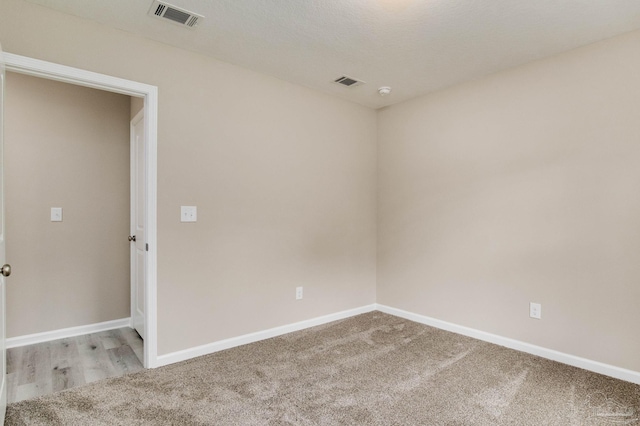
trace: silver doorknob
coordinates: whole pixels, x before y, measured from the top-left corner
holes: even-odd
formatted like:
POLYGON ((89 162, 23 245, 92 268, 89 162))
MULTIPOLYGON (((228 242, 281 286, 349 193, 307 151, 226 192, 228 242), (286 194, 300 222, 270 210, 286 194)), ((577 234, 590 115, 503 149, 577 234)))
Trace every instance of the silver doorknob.
POLYGON ((133 236, 129 236, 128 238, 129 242, 134 241, 136 241, 136 237, 135 235, 133 236))
POLYGON ((11 267, 9 264, 4 264, 0 270, 0 273, 5 277, 9 277, 11 274, 11 267))

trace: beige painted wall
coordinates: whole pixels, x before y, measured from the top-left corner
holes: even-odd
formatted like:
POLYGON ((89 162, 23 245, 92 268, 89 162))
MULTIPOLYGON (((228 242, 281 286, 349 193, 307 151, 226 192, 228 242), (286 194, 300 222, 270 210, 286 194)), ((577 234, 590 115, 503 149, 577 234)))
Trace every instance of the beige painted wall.
POLYGON ((158 313, 159 355, 223 339, 373 303, 375 299, 376 189, 376 111, 314 91, 189 52, 18 0, 3 0, 0 6, 0 40, 6 51, 159 86, 158 195, 158 313), (180 205, 198 205, 198 223, 185 224, 179 222, 180 205), (295 286, 305 286, 304 300, 295 301, 295 286))
POLYGON ((636 32, 381 110, 379 114, 378 302, 383 304, 640 372, 640 308, 640 58, 640 32, 636 32), (528 318, 529 301, 542 303, 542 321, 528 318))
POLYGON ((7 241, 7 259, 14 271, 7 285, 7 336, 12 337, 129 317, 129 244, 126 238, 129 230, 129 97, 8 72, 6 81, 5 120, 5 186, 7 241), (50 207, 63 207, 63 222, 50 222, 50 207))

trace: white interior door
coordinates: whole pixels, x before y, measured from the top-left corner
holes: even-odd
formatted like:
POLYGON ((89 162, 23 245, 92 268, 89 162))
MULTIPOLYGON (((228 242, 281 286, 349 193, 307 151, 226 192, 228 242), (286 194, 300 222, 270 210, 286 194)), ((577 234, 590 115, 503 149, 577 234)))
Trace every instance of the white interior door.
POLYGON ((4 124, 3 120, 4 114, 4 92, 5 76, 4 61, 2 57, 2 49, 0 45, 0 265, 5 265, 0 268, 0 359, 1 364, 0 369, 0 424, 4 424, 6 408, 6 396, 7 392, 6 385, 6 357, 5 334, 5 276, 9 276, 10 272, 10 266, 5 264, 6 259, 5 244, 4 203, 4 173, 3 142, 4 124))
POLYGON ((131 123, 131 234, 131 312, 133 326, 140 336, 145 340, 145 308, 146 256, 146 236, 145 215, 146 198, 145 177, 146 171, 145 154, 144 109, 134 117, 131 123))

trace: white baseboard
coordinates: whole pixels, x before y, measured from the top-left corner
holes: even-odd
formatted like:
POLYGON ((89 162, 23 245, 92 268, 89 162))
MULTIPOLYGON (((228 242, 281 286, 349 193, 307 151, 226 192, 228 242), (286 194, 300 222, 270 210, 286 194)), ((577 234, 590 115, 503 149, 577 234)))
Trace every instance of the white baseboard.
POLYGON ((626 369, 564 353, 554 350, 478 330, 380 304, 373 304, 365 306, 266 330, 227 339, 159 356, 157 360, 157 367, 171 364, 204 355, 297 331, 376 310, 413 321, 451 332, 463 335, 541 357, 640 385, 640 372, 626 369))
POLYGON ((376 310, 376 304, 365 306, 340 312, 319 317, 287 325, 269 329, 223 340, 163 355, 157 356, 157 367, 163 366, 227 349, 263 340, 304 329, 376 310))
POLYGON ((120 319, 93 324, 62 329, 39 333, 9 338, 6 339, 6 348, 12 348, 40 343, 65 338, 104 331, 131 326, 131 318, 120 319))
POLYGON ((382 312, 434 327, 440 329, 471 337, 480 340, 534 355, 580 368, 637 384, 640 384, 640 372, 626 369, 564 353, 516 340, 447 322, 436 319, 383 305, 377 304, 376 309, 382 312))

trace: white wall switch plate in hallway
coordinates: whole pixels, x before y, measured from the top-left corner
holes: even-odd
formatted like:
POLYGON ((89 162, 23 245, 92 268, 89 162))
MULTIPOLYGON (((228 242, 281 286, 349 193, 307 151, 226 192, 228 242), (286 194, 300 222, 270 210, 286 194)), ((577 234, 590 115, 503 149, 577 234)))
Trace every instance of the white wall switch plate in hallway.
POLYGON ((531 302, 530 305, 530 317, 533 318, 537 319, 541 319, 541 304, 531 302))
POLYGON ((303 287, 299 286, 301 287, 296 287, 296 300, 304 299, 303 298, 303 287))
POLYGON ((60 207, 52 207, 51 210, 51 222, 62 222, 62 208, 60 207))
POLYGON ((195 206, 181 206, 181 222, 196 222, 197 220, 197 207, 195 206))

